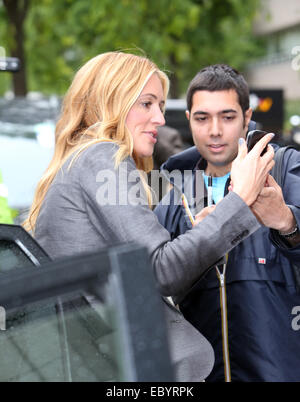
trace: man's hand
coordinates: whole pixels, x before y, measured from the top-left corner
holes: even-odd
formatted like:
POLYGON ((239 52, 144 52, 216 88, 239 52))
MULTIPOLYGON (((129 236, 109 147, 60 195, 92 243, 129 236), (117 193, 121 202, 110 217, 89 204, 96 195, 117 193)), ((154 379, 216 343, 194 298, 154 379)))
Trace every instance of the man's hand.
POLYGON ((285 203, 282 192, 281 188, 272 176, 268 174, 266 185, 261 191, 258 196, 255 202, 250 207, 252 211, 259 221, 261 223, 265 226, 275 229, 279 231, 287 233, 291 231, 295 228, 296 222, 293 214, 290 209, 285 203))

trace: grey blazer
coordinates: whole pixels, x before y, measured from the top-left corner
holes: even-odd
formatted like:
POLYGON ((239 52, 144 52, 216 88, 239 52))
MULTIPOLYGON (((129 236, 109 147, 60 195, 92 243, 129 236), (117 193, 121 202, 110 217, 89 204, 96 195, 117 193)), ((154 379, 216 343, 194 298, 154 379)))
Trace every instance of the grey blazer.
MULTIPOLYGON (((113 142, 103 142, 91 146, 81 153, 69 169, 70 158, 57 174, 46 195, 37 220, 35 236, 52 258, 73 255, 80 253, 96 251, 103 247, 126 242, 134 242, 147 247, 159 290, 163 296, 177 296, 187 291, 205 270, 261 226, 248 207, 238 195, 232 192, 225 197, 205 220, 184 234, 171 241, 169 232, 159 224, 157 218, 148 206, 133 159, 129 157, 115 169, 114 156, 118 148, 113 142)), ((178 381, 201 381, 210 373, 214 362, 214 353, 208 341, 173 307, 165 304, 172 357, 178 381)))

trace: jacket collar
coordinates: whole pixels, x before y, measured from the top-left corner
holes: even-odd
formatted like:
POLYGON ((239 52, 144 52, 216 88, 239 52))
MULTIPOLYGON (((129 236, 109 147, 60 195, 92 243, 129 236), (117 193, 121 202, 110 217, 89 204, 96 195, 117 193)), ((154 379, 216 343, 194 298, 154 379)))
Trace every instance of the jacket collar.
POLYGON ((206 168, 206 162, 201 156, 196 147, 197 146, 192 147, 187 149, 179 153, 172 156, 164 163, 162 165, 160 169, 162 173, 165 171, 171 172, 175 170, 179 170, 182 172, 185 170, 194 170, 201 167, 199 164, 202 160, 206 168))

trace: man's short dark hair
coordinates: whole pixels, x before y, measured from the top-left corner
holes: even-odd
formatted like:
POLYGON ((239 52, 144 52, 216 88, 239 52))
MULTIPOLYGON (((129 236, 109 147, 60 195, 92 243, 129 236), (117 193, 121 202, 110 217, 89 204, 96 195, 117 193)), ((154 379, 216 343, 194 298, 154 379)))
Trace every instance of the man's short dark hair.
POLYGON ((214 65, 208 66, 200 70, 192 80, 189 85, 187 93, 187 108, 191 112, 193 96, 196 91, 219 91, 230 90, 232 89, 236 91, 238 96, 238 101, 244 114, 249 107, 249 87, 243 76, 235 69, 225 64, 218 64, 214 65))

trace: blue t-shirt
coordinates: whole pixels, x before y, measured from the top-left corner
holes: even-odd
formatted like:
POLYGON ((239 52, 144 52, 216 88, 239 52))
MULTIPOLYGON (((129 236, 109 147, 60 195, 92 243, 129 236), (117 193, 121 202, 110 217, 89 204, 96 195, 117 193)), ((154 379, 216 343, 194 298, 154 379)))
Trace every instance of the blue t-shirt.
MULTIPOLYGON (((217 204, 224 196, 225 185, 230 175, 230 172, 224 176, 220 177, 212 177, 212 197, 214 204, 217 204)), ((208 176, 203 173, 204 180, 205 182, 206 188, 208 188, 208 176)))

